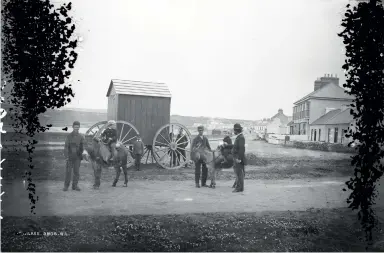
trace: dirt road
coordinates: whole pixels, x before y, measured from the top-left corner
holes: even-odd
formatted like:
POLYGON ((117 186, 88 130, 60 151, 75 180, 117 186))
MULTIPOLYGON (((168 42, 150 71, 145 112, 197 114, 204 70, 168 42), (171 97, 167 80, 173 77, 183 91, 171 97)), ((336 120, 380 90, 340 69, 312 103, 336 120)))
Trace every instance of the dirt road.
MULTIPOLYGON (((246 212, 294 210, 306 210, 310 208, 329 208, 346 207, 347 193, 342 191, 346 179, 297 180, 270 180, 266 181, 256 180, 246 180, 246 192, 239 194, 232 193, 232 181, 219 181, 217 189, 202 188, 196 189, 193 182, 185 181, 130 181, 127 188, 122 187, 122 183, 115 188, 104 182, 99 190, 91 190, 91 182, 80 182, 81 192, 70 191, 62 192, 62 183, 55 181, 37 182, 39 199, 36 210, 37 216, 96 215, 122 215, 145 214, 172 214, 214 212, 246 212)), ((4 192, 2 204, 3 209, 2 216, 29 216, 29 199, 21 181, 15 182, 3 182, 4 192)), ((377 202, 382 204, 383 200, 377 202)))

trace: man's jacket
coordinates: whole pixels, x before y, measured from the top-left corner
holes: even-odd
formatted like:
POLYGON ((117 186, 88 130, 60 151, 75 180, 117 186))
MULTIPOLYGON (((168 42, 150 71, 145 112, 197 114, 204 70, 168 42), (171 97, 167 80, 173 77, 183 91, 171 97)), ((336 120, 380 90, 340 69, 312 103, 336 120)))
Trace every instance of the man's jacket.
POLYGON ((107 128, 101 135, 100 137, 101 139, 104 143, 108 143, 109 144, 117 141, 117 130, 112 128, 107 128), (108 139, 111 138, 111 140, 108 139))
POLYGON ((195 137, 192 143, 192 150, 197 150, 195 149, 202 150, 206 149, 211 150, 211 148, 208 139, 204 136, 198 136, 196 137, 195 137))
POLYGON ((232 150, 233 158, 241 160, 241 162, 239 162, 243 165, 246 165, 245 150, 245 139, 242 133, 240 133, 236 138, 234 143, 233 145, 229 145, 226 147, 232 147, 232 150))
POLYGON ((144 151, 144 145, 142 141, 140 141, 136 140, 135 142, 134 140, 133 147, 133 154, 136 155, 143 155, 144 151))
POLYGON ((192 143, 192 149, 191 156, 191 160, 196 161, 196 159, 200 158, 202 160, 206 159, 204 153, 206 149, 207 149, 211 151, 211 148, 208 139, 204 136, 202 136, 202 137, 198 135, 199 136, 195 137, 192 143))
POLYGON ((66 159, 78 159, 82 160, 82 154, 86 146, 86 144, 84 136, 79 133, 77 133, 71 132, 67 137, 65 143, 64 151, 64 155, 66 159))

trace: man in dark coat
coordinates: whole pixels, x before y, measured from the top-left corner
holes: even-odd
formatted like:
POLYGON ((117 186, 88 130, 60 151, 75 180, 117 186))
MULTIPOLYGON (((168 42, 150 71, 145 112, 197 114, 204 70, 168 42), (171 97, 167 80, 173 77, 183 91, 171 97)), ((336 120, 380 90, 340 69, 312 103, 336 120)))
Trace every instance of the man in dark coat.
MULTIPOLYGON (((177 154, 176 150, 169 149, 168 152, 168 154, 170 158, 170 167, 174 166, 175 168, 177 165, 177 154)), ((174 134, 172 131, 169 135, 170 143, 175 142, 173 141, 177 141, 174 138, 174 134)))
POLYGON ((117 155, 116 145, 117 139, 117 135, 116 122, 113 120, 111 120, 107 122, 108 126, 103 132, 100 137, 102 141, 102 142, 109 146, 110 150, 111 149, 110 161, 114 161, 114 160, 117 155))
POLYGON ((144 144, 141 139, 140 135, 139 134, 136 138, 136 140, 133 144, 133 153, 135 160, 135 164, 136 168, 139 172, 140 169, 141 161, 141 159, 144 153, 144 148, 145 148, 144 144))
POLYGON ((82 158, 82 153, 84 152, 86 144, 84 136, 79 133, 80 123, 78 120, 73 123, 73 130, 67 137, 65 143, 64 154, 66 161, 66 170, 64 186, 64 191, 68 190, 71 181, 72 169, 73 173, 72 188, 73 190, 80 191, 80 188, 78 187, 79 175, 79 170, 82 158))
POLYGON ((198 136, 195 137, 192 143, 192 147, 191 158, 195 163, 195 178, 196 188, 200 188, 199 182, 200 180, 200 169, 202 166, 202 171, 201 186, 204 187, 208 187, 206 184, 208 169, 206 165, 206 157, 204 156, 204 152, 208 149, 211 153, 212 151, 208 140, 203 134, 204 130, 204 126, 199 126, 198 129, 198 136))
POLYGON ((243 192, 244 190, 244 177, 246 161, 245 154, 245 139, 242 133, 242 128, 240 124, 236 123, 234 126, 234 131, 235 135, 237 135, 234 143, 232 148, 232 152, 234 159, 234 169, 236 177, 235 188, 233 192, 243 192))

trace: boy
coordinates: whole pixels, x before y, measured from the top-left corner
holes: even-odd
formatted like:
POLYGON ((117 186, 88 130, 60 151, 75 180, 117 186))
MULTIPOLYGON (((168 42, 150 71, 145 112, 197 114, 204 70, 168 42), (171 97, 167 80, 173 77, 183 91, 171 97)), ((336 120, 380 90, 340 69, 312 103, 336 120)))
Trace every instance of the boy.
POLYGON ((133 144, 133 153, 135 161, 136 168, 139 172, 140 169, 141 159, 144 152, 144 145, 141 139, 140 135, 139 134, 136 138, 136 140, 133 144))

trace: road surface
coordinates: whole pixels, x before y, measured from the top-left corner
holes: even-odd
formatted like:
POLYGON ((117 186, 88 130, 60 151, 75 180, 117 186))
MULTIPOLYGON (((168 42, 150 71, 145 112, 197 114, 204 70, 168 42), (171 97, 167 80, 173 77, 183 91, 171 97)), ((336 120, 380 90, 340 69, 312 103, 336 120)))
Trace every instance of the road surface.
MULTIPOLYGON (((203 188, 194 188, 194 182, 184 181, 130 181, 127 187, 122 187, 122 180, 116 188, 110 186, 110 182, 103 182, 99 190, 91 189, 91 182, 79 182, 81 192, 72 191, 62 192, 63 183, 56 181, 37 182, 37 192, 39 196, 36 211, 37 216, 55 216, 110 215, 159 214, 172 214, 214 212, 254 212, 265 211, 306 210, 310 208, 333 208, 346 207, 347 192, 343 192, 344 182, 349 178, 310 180, 245 180, 245 193, 232 193, 232 181, 217 181, 217 189, 203 188)), ((22 181, 3 182, 3 187, 2 216, 29 216, 29 200, 22 181)), ((383 201, 378 200, 379 205, 384 206, 383 201)), ((384 192, 382 185, 379 192, 384 192)))

